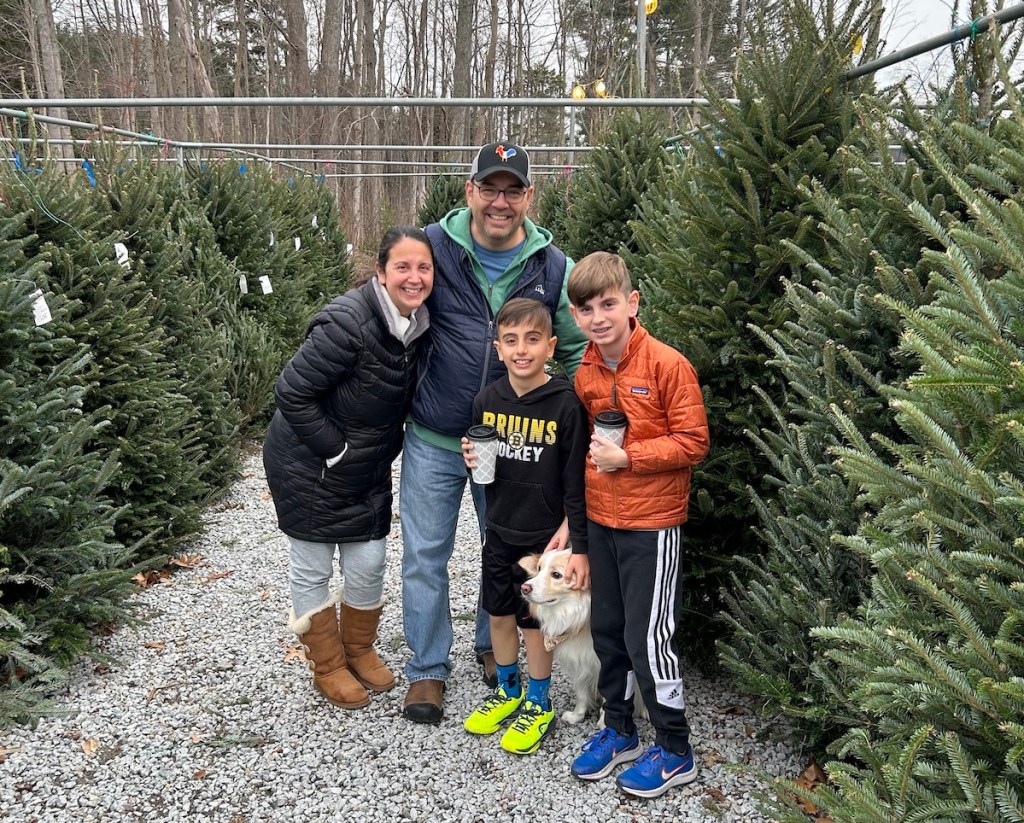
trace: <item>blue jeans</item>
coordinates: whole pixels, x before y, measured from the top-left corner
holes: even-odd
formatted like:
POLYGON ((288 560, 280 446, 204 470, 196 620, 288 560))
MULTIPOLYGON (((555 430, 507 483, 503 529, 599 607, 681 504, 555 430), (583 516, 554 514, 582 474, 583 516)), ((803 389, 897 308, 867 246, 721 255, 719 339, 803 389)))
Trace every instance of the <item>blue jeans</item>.
POLYGON ((294 612, 298 618, 323 606, 330 596, 329 585, 334 569, 334 558, 337 553, 343 583, 343 601, 348 605, 363 609, 374 608, 382 601, 386 558, 386 539, 336 544, 310 542, 289 537, 291 548, 289 560, 289 580, 294 612))
MULTIPOLYGON (((457 523, 465 486, 469 479, 463 456, 432 445, 417 437, 410 426, 406 429, 403 449, 400 488, 400 512, 403 540, 403 614, 405 639, 414 656, 404 666, 408 683, 424 679, 447 680, 452 668, 450 657, 453 635, 449 596, 449 577, 448 564, 454 551, 457 523)), ((488 616, 479 606, 478 596, 474 650, 478 654, 491 650, 488 616)), ((470 483, 479 525, 484 522, 484 488, 470 483)))

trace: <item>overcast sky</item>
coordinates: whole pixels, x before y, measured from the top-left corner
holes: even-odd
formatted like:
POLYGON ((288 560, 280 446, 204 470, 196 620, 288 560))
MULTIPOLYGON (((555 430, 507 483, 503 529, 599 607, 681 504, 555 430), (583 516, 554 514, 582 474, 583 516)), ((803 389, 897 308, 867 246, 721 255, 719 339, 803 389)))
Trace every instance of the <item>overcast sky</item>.
MULTIPOLYGON (((910 47, 935 36, 951 31, 956 27, 970 21, 962 16, 968 7, 961 1, 959 15, 953 22, 953 3, 946 0, 895 0, 890 9, 883 30, 886 34, 886 44, 881 56, 910 47)), ((891 83, 909 76, 909 87, 914 91, 924 83, 935 82, 937 76, 947 74, 952 66, 950 45, 942 47, 880 71, 876 77, 878 84, 891 83)))

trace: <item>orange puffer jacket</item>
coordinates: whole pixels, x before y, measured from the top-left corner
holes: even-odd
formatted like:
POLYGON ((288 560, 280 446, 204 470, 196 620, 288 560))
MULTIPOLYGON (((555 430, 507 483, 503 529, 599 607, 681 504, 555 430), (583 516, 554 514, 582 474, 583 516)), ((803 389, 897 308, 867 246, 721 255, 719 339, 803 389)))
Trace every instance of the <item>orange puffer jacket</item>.
POLYGON ((590 519, 608 527, 634 530, 667 528, 686 522, 692 468, 708 454, 710 432, 696 371, 682 354, 652 337, 636 320, 624 353, 615 373, 606 366, 595 343, 589 343, 575 377, 575 389, 587 410, 591 425, 597 413, 616 406, 629 420, 624 445, 630 461, 629 469, 600 473, 588 458, 585 477, 587 514, 590 519))

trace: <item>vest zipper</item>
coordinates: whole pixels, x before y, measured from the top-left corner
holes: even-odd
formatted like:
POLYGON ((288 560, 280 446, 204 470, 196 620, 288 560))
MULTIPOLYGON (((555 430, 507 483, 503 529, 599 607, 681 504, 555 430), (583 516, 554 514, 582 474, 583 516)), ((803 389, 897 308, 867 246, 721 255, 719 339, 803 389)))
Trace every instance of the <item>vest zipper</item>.
POLYGON ((489 373, 489 361, 493 350, 494 320, 492 316, 488 321, 488 331, 483 367, 480 379, 480 391, 487 385, 487 377, 489 373))

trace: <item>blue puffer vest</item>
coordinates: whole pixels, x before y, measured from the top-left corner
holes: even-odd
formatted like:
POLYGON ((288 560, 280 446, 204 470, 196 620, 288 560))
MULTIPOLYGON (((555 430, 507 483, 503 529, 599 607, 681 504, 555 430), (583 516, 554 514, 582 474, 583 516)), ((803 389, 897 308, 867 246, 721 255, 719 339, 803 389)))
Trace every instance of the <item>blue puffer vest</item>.
MULTIPOLYGON (((452 240, 438 223, 424 229, 432 243, 435 259, 434 289, 426 302, 431 316, 429 342, 420 349, 419 381, 413 400, 412 417, 418 423, 441 434, 462 436, 470 425, 473 399, 480 389, 502 376, 506 371, 492 347, 495 337, 494 314, 484 293, 472 270, 472 264, 465 249, 452 240)), ((510 289, 506 298, 523 297, 537 299, 547 305, 553 320, 558 306, 566 270, 566 255, 554 245, 547 245, 529 258, 520 277, 510 289)))

